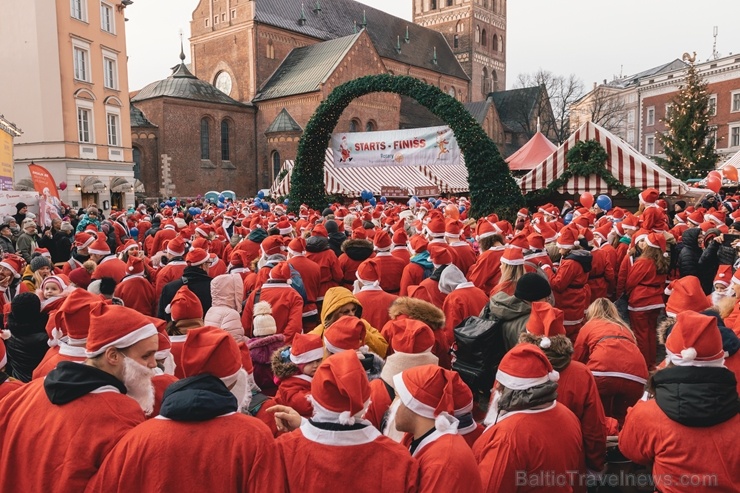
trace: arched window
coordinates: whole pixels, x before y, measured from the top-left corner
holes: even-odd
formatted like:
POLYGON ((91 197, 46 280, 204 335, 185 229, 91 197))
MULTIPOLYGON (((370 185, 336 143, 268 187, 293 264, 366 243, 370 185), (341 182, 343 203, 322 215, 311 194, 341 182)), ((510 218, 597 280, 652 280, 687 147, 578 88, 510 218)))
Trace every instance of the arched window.
POLYGON ((481 91, 483 94, 487 94, 488 76, 488 72, 487 67, 483 67, 481 78, 481 91))
POLYGON ((365 127, 365 131, 368 132, 372 132, 376 130, 377 128, 377 126, 374 121, 370 120, 366 123, 365 127))
POLYGON ((453 0, 447 0, 446 5, 446 6, 450 7, 448 6, 453 6, 453 0))
POLYGON ((271 154, 271 160, 273 175, 273 180, 279 176, 281 167, 281 160, 279 152, 275 149, 271 154))
POLYGON ((200 132, 201 154, 201 159, 206 160, 210 159, 209 122, 207 118, 202 118, 200 126, 201 128, 200 132))
POLYGON ((430 9, 432 10, 437 9, 437 0, 430 0, 430 9))
POLYGON ((475 41, 480 44, 480 27, 478 26, 476 26, 475 35, 475 41))
POLYGON ((498 51, 499 47, 498 39, 497 35, 494 34, 492 38, 492 48, 494 51, 498 51))
POLYGON ((487 33, 485 29, 483 29, 481 35, 481 43, 483 46, 487 46, 487 33))
POLYGON ((349 132, 358 132, 361 127, 359 120, 355 119, 351 119, 349 125, 349 132))
POLYGON ((502 36, 500 34, 499 37, 499 49, 502 53, 504 50, 504 40, 502 36))
POLYGON ((140 180, 141 178, 141 162, 142 156, 141 151, 138 147, 134 146, 132 149, 132 155, 134 164, 133 168, 134 178, 140 180))
POLYGON ((454 34, 453 39, 453 48, 459 48, 459 36, 458 34, 454 34))
POLYGON ((274 59, 275 55, 274 46, 271 40, 267 43, 266 50, 266 57, 269 59, 274 59))
POLYGON ((456 91, 454 87, 449 87, 451 88, 447 91, 450 96, 455 97, 456 97, 456 91))
POLYGON ((492 91, 494 91, 494 92, 498 90, 498 79, 497 72, 494 70, 493 69, 491 74, 492 78, 492 91))
POLYGON ((223 119, 221 123, 221 161, 230 161, 230 128, 228 120, 223 119))
POLYGON ((464 32, 464 24, 460 21, 458 21, 456 25, 455 32, 460 33, 464 32))

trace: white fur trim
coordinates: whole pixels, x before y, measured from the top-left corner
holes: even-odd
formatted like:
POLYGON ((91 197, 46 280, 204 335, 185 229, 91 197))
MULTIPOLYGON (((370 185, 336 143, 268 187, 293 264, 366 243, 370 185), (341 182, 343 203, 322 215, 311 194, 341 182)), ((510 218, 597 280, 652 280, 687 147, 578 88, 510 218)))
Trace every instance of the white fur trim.
POLYGON ((402 372, 393 376, 394 387, 402 403, 410 410, 423 417, 431 419, 435 419, 435 408, 432 407, 416 399, 410 392, 406 386, 402 376, 402 372))
POLYGON ((513 376, 506 373, 499 369, 496 375, 496 380, 504 386, 513 390, 525 390, 535 386, 541 385, 549 381, 557 381, 558 373, 554 370, 550 374, 535 378, 522 378, 513 376))
POLYGON ((314 349, 298 355, 294 355, 291 351, 290 356, 291 362, 297 365, 310 363, 314 361, 322 359, 324 355, 324 350, 323 346, 318 348, 314 349))
POLYGON ((360 420, 360 423, 367 425, 362 428, 355 430, 331 431, 318 428, 311 424, 308 420, 303 418, 300 428, 301 432, 306 439, 313 442, 325 445, 338 446, 345 446, 349 447, 371 443, 381 437, 381 433, 366 420, 360 420))
POLYGON ((88 252, 91 254, 102 255, 110 255, 111 253, 110 249, 109 248, 106 250, 98 250, 90 248, 88 248, 88 252))
POLYGON ((677 366, 712 367, 724 367, 725 353, 723 352, 721 357, 711 360, 696 360, 696 350, 692 348, 681 350, 681 354, 675 354, 666 348, 666 360, 677 366))
POLYGON ((109 343, 94 351, 89 351, 86 349, 85 353, 88 358, 92 358, 101 354, 108 348, 112 347, 119 348, 126 348, 146 338, 157 335, 157 330, 155 324, 150 323, 130 332, 122 337, 109 343))
POLYGON ((179 251, 175 251, 170 249, 169 246, 166 249, 166 253, 176 257, 180 257, 184 255, 185 254, 185 250, 179 251))
POLYGON ((620 372, 612 372, 592 371, 593 377, 604 377, 621 378, 633 381, 640 383, 645 385, 648 381, 644 378, 626 373, 620 372))
POLYGON ((13 274, 15 278, 20 278, 21 276, 15 269, 15 268, 11 266, 12 265, 4 261, 0 261, 0 266, 4 267, 10 270, 13 274))
POLYGON ((68 343, 63 342, 59 344, 59 354, 62 355, 80 359, 81 360, 86 359, 85 349, 84 345, 80 346, 74 346, 68 343))
POLYGON ((203 264, 210 260, 210 258, 207 254, 206 257, 204 259, 197 262, 193 262, 188 265, 192 266, 198 266, 203 264))
POLYGON ((411 457, 416 457, 424 448, 446 434, 458 434, 458 429, 459 421, 445 412, 442 412, 435 420, 435 431, 421 441, 414 451, 411 457))
POLYGON ((500 260, 500 262, 508 265, 515 266, 524 265, 524 259, 509 260, 502 256, 500 260))
POLYGON ((306 398, 311 402, 314 411, 313 418, 315 421, 322 422, 337 423, 345 425, 352 425, 357 422, 361 422, 369 407, 371 401, 369 399, 365 402, 362 410, 354 415, 350 415, 348 410, 340 412, 330 410, 318 403, 314 397, 309 394, 306 398))
POLYGON ((0 369, 3 369, 7 364, 7 352, 5 352, 0 360, 0 369))

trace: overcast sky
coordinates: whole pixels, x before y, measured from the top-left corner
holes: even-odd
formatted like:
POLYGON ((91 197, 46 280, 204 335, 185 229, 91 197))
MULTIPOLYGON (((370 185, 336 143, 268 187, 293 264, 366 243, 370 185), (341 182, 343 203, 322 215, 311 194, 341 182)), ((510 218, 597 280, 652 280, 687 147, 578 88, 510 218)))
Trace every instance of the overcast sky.
MULTIPOLYGON (((507 87, 511 86, 518 74, 534 72, 540 68, 559 74, 576 74, 587 85, 621 74, 628 75, 680 58, 683 52, 696 51, 701 61, 712 56, 713 26, 719 26, 717 49, 722 56, 740 52, 740 30, 735 26, 740 18, 740 0, 510 0, 508 4, 507 87)), ((126 10, 130 90, 136 90, 149 83, 166 77, 170 72, 169 68, 179 62, 179 30, 183 30, 189 62, 188 39, 191 15, 199 0, 138 0, 126 10)), ((403 18, 411 19, 411 0, 362 0, 367 4, 403 18)), ((332 0, 321 0, 325 8, 330 8, 332 0)))

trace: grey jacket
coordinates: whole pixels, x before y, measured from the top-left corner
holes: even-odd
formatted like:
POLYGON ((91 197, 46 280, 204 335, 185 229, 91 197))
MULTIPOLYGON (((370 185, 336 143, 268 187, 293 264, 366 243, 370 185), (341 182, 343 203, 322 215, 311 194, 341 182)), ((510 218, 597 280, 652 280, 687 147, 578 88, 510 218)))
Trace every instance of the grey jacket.
POLYGON ((37 237, 28 234, 24 232, 19 237, 16 244, 16 249, 17 253, 23 257, 27 263, 30 263, 32 251, 36 249, 37 243, 37 237))
POLYGON ((504 292, 499 292, 492 297, 488 305, 492 316, 502 321, 502 327, 505 349, 507 352, 515 346, 518 342, 520 334, 526 331, 526 324, 529 318, 531 310, 531 305, 527 302, 519 299, 504 292))

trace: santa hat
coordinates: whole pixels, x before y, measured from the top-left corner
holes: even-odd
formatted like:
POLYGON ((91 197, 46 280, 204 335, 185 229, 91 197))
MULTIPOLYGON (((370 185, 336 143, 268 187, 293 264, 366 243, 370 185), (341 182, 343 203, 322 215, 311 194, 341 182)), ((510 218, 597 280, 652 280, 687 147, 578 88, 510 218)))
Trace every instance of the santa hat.
POLYGON ((95 236, 86 232, 82 231, 75 234, 74 239, 74 244, 78 250, 84 249, 90 246, 96 238, 95 236))
POLYGON ((554 370, 550 362, 540 347, 529 344, 519 344, 506 354, 500 362, 496 376, 496 380, 505 387, 514 390, 525 390, 552 381, 557 382, 559 378, 558 372, 554 370))
POLYGON ((376 251, 385 252, 391 249, 391 239, 388 233, 384 230, 381 230, 375 233, 374 240, 374 248, 376 251))
POLYGON ((306 251, 306 243, 305 239, 299 237, 291 240, 288 246, 287 250, 291 255, 296 256, 301 256, 305 255, 306 251))
POLYGON ((446 223, 445 229, 445 237, 450 238, 458 239, 462 231, 462 224, 457 220, 451 220, 446 223))
POLYGON ((449 248, 446 244, 438 243, 432 243, 428 245, 428 250, 430 254, 430 259, 433 265, 436 266, 448 265, 452 263, 452 255, 449 248))
POLYGON ((630 214, 621 222, 623 229, 628 230, 638 230, 639 219, 638 217, 630 214))
POLYGON ((48 259, 51 259, 51 254, 48 249, 44 248, 41 248, 37 247, 34 252, 34 254, 44 257, 48 259))
POLYGON ((283 239, 282 237, 274 235, 266 237, 261 243, 260 247, 263 253, 267 257, 277 254, 281 254, 285 249, 283 239))
MULTIPOLYGON (((243 341, 238 343, 239 353, 240 351, 241 363, 242 367, 249 376, 253 380, 254 367, 252 359, 250 350, 246 342, 243 341)), ((257 385, 252 381, 253 387, 257 385)))
POLYGON ((454 388, 453 381, 460 376, 455 372, 433 365, 424 365, 405 370, 393 378, 395 390, 402 403, 412 412, 422 417, 435 420, 435 428, 440 432, 449 431, 456 432, 458 421, 451 416, 454 410, 454 388))
POLYGON ((203 319, 203 309, 200 301, 194 293, 189 289, 187 285, 183 285, 176 293, 170 303, 165 307, 165 312, 168 313, 173 321, 199 319, 203 319))
POLYGON ((659 191, 653 188, 648 188, 639 194, 639 199, 640 203, 647 204, 653 204, 657 201, 659 197, 659 191))
POLYGON ((704 220, 704 216, 701 211, 697 210, 689 214, 687 218, 688 222, 693 226, 697 226, 703 222, 704 220))
POLYGON ((732 265, 722 265, 719 266, 717 273, 715 276, 713 283, 715 285, 719 284, 729 288, 732 276, 732 265))
POLYGON ((427 251, 429 243, 425 237, 419 234, 415 234, 409 239, 408 243, 408 247, 416 254, 427 251))
POLYGON ((549 224, 543 222, 534 225, 534 229, 540 233, 544 238, 546 243, 551 243, 556 241, 558 236, 556 232, 549 224))
POLYGON ((211 234, 212 230, 211 226, 207 224, 200 224, 194 229, 195 234, 198 234, 205 238, 209 238, 210 234, 211 234))
POLYGON ((90 321, 85 350, 85 355, 89 358, 97 357, 111 347, 120 349, 129 347, 145 339, 157 335, 156 326, 144 315, 135 310, 118 305, 110 305, 100 302, 94 304, 90 309, 90 321))
POLYGON ((281 261, 273 267, 270 271, 269 275, 269 279, 277 281, 281 281, 288 284, 292 284, 291 277, 291 272, 290 267, 287 261, 281 261))
POLYGON ((330 422, 337 422, 343 425, 352 425, 364 415, 370 403, 370 388, 367 375, 358 358, 353 352, 346 352, 330 356, 320 364, 312 380, 310 398, 314 408, 314 417, 317 421, 330 422))
POLYGON ((127 265, 127 276, 143 275, 144 271, 144 263, 142 258, 132 256, 128 258, 127 265))
POLYGON ((54 313, 54 328, 51 333, 49 344, 52 347, 58 344, 59 340, 65 334, 68 338, 68 344, 76 346, 80 346, 84 345, 88 336, 92 311, 91 305, 100 301, 100 297, 91 293, 84 289, 76 289, 71 291, 59 307, 54 313), (53 344, 56 340, 57 344, 53 344))
POLYGON ((204 249, 200 248, 192 248, 188 253, 185 259, 189 266, 197 266, 201 265, 205 263, 209 260, 209 254, 204 249))
POLYGON ((576 230, 572 227, 566 227, 561 230, 558 236, 556 244, 558 248, 563 249, 571 249, 581 244, 578 241, 578 234, 576 230))
POLYGON ((405 246, 408 241, 408 236, 405 230, 401 229, 397 229, 394 233, 392 237, 392 244, 395 246, 405 246))
POLYGON ((324 225, 322 224, 318 224, 312 229, 311 234, 311 236, 318 236, 326 238, 328 238, 328 233, 324 225))
POLYGON ((428 234, 434 238, 440 238, 445 236, 445 224, 443 219, 441 215, 436 215, 430 219, 426 226, 426 230, 428 234))
POLYGON ((526 208, 521 208, 517 213, 517 217, 525 219, 529 217, 529 210, 526 208))
POLYGON ((508 246, 505 249, 500 261, 504 264, 515 266, 524 265, 524 259, 522 249, 516 247, 508 246))
POLYGON ((286 218, 281 219, 276 226, 281 236, 282 235, 288 235, 292 233, 293 232, 293 228, 286 216, 286 218))
POLYGON ((724 366, 725 353, 723 349, 722 338, 717 322, 716 317, 704 315, 691 311, 687 311, 677 314, 676 322, 667 338, 665 343, 666 355, 666 360, 677 366, 720 367, 724 366))
POLYGON ((175 257, 181 257, 185 255, 186 244, 183 238, 179 235, 172 239, 167 242, 166 247, 166 253, 175 257))
POLYGON ((12 254, 11 254, 4 257, 0 262, 0 266, 8 269, 12 272, 13 276, 17 279, 21 278, 21 272, 25 266, 25 262, 22 257, 12 254))
POLYGON ((88 250, 89 254, 102 255, 107 255, 111 254, 110 248, 106 241, 105 237, 102 233, 97 235, 97 238, 89 245, 88 250))
POLYGON ((266 301, 260 301, 253 306, 253 337, 262 337, 275 334, 277 330, 275 319, 273 318, 271 305, 266 301))
POLYGON ((133 239, 129 239, 123 246, 122 248, 122 252, 126 252, 132 249, 133 248, 139 248, 139 244, 134 240, 133 239))
POLYGON ((230 258, 230 265, 236 268, 248 268, 250 261, 248 253, 244 250, 236 249, 232 251, 230 258))
MULTIPOLYGON (((154 356, 157 361, 172 359, 172 363, 174 364, 174 358, 172 358, 171 349, 171 343, 170 339, 167 334, 165 330, 158 330, 158 346, 154 356)), ((171 372, 165 371, 166 374, 171 372)))
POLYGON ((229 333, 219 328, 207 326, 188 330, 181 354, 181 370, 186 377, 204 374, 210 374, 220 379, 228 386, 236 382, 237 375, 242 368, 242 359, 237 343, 229 333))
POLYGON ((342 316, 328 327, 324 333, 324 343, 327 350, 331 353, 339 353, 345 351, 357 351, 363 346, 366 334, 366 328, 362 319, 352 316, 342 316))
POLYGON ((537 233, 533 233, 527 236, 527 240, 529 245, 529 249, 534 250, 544 250, 545 246, 545 239, 541 234, 537 233))
POLYGON ((324 351, 322 339, 319 335, 310 333, 306 334, 299 333, 294 336, 290 352, 290 358, 291 362, 297 365, 306 364, 322 359, 324 355, 324 351))
POLYGON ((391 330, 393 334, 392 342, 393 354, 413 354, 430 353, 435 343, 435 338, 432 329, 426 324, 420 321, 408 318, 401 318, 389 322, 392 326, 391 330))
POLYGON ((354 239, 367 239, 367 234, 365 229, 361 227, 357 227, 352 230, 352 234, 351 238, 354 239))
POLYGON ((725 225, 725 220, 726 216, 725 212, 715 210, 711 208, 705 216, 706 220, 714 223, 719 226, 720 225, 725 225))
POLYGON ((663 234, 655 233, 650 233, 645 240, 647 245, 653 248, 659 249, 663 254, 666 258, 671 255, 666 251, 667 245, 665 236, 663 234))
POLYGON ((712 305, 705 295, 700 282, 696 276, 687 276, 671 281, 664 293, 669 296, 666 305, 666 315, 670 317, 675 317, 679 314, 685 311, 689 311, 700 312, 711 307, 712 305))
POLYGON ((549 303, 543 302, 533 302, 531 305, 531 312, 528 320, 526 324, 526 330, 531 334, 542 337, 539 344, 541 348, 546 349, 551 346, 551 342, 550 338, 556 336, 565 336, 566 332, 564 326, 564 315, 562 310, 552 307, 549 303))
POLYGON ((356 273, 356 277, 361 284, 367 286, 371 285, 376 287, 379 286, 380 266, 375 258, 371 258, 362 262, 358 267, 356 273))
POLYGON ((508 246, 517 248, 522 250, 528 248, 529 246, 526 235, 522 233, 518 233, 509 241, 508 246))
POLYGON ((478 224, 476 231, 477 233, 476 239, 479 243, 483 239, 497 234, 497 232, 494 228, 493 224, 485 220, 478 224))

